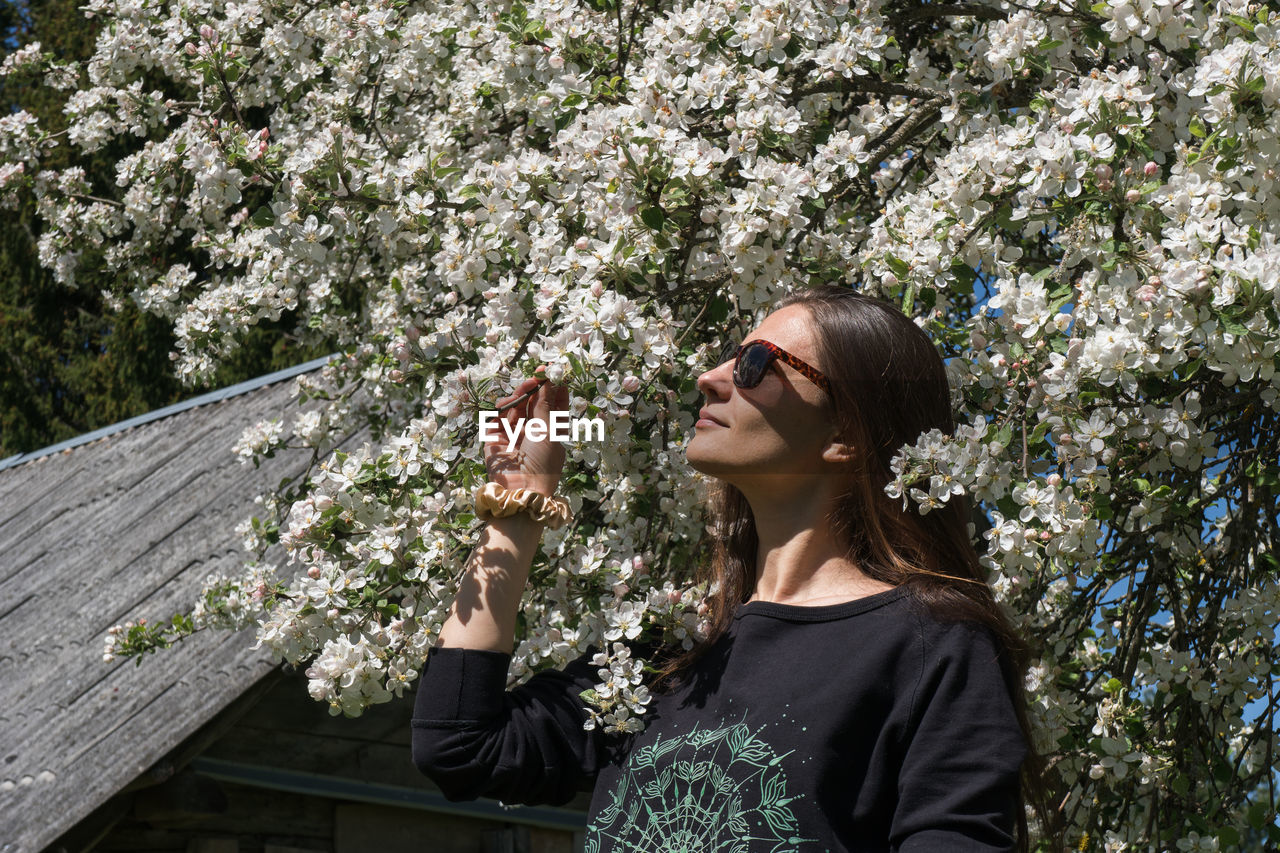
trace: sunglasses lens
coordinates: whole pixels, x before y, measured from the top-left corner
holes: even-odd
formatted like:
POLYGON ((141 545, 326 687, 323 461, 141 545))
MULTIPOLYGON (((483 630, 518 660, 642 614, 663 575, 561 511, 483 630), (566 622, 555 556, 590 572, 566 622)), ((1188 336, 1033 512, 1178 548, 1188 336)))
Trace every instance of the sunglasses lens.
POLYGON ((738 346, 734 339, 730 338, 726 342, 719 354, 713 367, 719 366, 732 359, 738 346))
POLYGON ((735 382, 742 388, 753 388, 760 384, 770 364, 772 355, 769 349, 761 344, 754 343, 749 345, 741 352, 734 375, 735 382))

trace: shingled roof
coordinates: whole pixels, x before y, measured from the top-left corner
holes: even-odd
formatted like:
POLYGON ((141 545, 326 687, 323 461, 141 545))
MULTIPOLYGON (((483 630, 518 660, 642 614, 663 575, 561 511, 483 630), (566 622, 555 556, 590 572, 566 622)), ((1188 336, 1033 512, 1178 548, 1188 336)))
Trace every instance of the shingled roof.
POLYGON ((304 469, 310 454, 287 450, 257 468, 243 464, 230 449, 247 426, 291 409, 295 376, 323 365, 323 359, 165 409, 42 451, 0 462, 0 816, 0 852, 37 853, 135 778, 274 669, 268 649, 252 650, 254 631, 203 630, 169 649, 135 660, 102 661, 107 628, 138 616, 156 622, 190 609, 207 575, 218 569, 237 573, 245 561, 233 528, 254 513, 254 496, 304 469))

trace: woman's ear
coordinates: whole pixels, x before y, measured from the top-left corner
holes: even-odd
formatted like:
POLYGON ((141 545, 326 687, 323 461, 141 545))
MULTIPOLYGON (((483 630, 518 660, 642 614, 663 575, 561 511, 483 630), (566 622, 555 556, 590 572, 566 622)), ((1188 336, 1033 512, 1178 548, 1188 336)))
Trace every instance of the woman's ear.
POLYGON ((823 459, 835 463, 845 465, 854 464, 857 460, 856 448, 841 432, 838 426, 832 426, 829 443, 823 452, 823 459))

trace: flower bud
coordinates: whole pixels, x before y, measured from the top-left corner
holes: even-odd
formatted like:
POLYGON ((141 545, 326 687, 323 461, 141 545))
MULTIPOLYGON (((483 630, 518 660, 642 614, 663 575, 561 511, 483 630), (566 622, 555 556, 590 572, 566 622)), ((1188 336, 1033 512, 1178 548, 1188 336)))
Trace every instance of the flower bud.
POLYGON ((321 569, 317 566, 311 566, 307 572, 308 576, 313 579, 319 579, 321 576, 321 569))
POLYGON ((627 375, 622 381, 621 386, 623 390, 629 393, 633 393, 639 390, 641 383, 640 379, 634 375, 627 375))
POLYGON ((215 32, 210 24, 205 24, 200 27, 199 31, 202 38, 207 41, 215 41, 215 32))
POLYGON ((197 55, 197 49, 195 45, 191 42, 187 42, 184 46, 184 51, 189 55, 197 55))
POLYGON ((389 373, 389 379, 395 383, 399 383, 403 381, 404 375, 400 369, 396 368, 391 370, 389 373))
POLYGON ((590 285, 590 291, 593 297, 599 298, 603 292, 603 284, 597 280, 590 285))
POLYGON ((1143 170, 1146 177, 1153 177, 1158 173, 1160 168, 1158 164, 1153 161, 1149 161, 1144 164, 1143 170))
POLYGON ((420 337, 420 330, 415 326, 410 325, 405 330, 405 337, 411 342, 417 342, 420 337))
POLYGON ((1142 197, 1142 193, 1137 189, 1129 189, 1125 195, 1126 203, 1134 204, 1140 201, 1142 197))

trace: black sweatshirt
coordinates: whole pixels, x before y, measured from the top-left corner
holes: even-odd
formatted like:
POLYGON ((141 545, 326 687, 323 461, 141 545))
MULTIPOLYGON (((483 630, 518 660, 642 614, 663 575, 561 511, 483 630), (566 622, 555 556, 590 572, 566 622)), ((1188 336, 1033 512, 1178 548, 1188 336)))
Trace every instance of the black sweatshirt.
MULTIPOLYGON (((939 622, 902 587, 836 605, 804 606, 755 601, 739 605, 731 627, 697 663, 692 676, 670 695, 654 693, 643 732, 622 735, 582 729, 588 714, 578 693, 600 681, 594 647, 559 671, 541 671, 508 692, 505 688, 511 656, 498 651, 432 647, 416 693, 411 735, 413 760, 451 802, 489 796, 510 804, 565 804, 582 791, 594 791, 588 818, 586 853, 670 851, 745 853, 793 851, 988 853, 1014 850, 1019 768, 1026 750, 988 630, 973 622, 939 622)), ((651 647, 633 644, 635 658, 651 647)))

